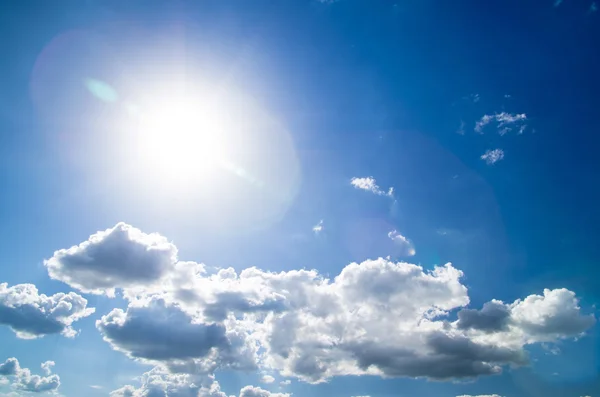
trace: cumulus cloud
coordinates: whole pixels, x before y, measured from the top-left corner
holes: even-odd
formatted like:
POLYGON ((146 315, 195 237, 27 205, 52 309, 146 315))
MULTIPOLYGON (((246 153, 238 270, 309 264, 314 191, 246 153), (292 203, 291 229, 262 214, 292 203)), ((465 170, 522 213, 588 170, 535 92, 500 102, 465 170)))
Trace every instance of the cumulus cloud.
POLYGON ((482 133, 485 127, 489 124, 493 122, 496 124, 497 130, 500 135, 504 135, 514 129, 517 129, 518 133, 523 133, 526 128, 527 117, 525 113, 519 114, 513 114, 505 112, 493 114, 487 114, 481 117, 481 119, 476 122, 474 130, 479 133, 482 133))
POLYGON ((491 165, 496 163, 504 158, 504 151, 501 149, 496 149, 492 150, 487 150, 484 154, 479 157, 487 163, 485 164, 491 165))
POLYGON ((468 309, 464 309, 459 312, 457 325, 459 329, 473 329, 490 332, 495 332, 507 329, 509 323, 510 313, 510 308, 499 301, 495 300, 484 304, 482 310, 468 309))
POLYGON ((41 368, 44 372, 46 375, 50 375, 52 372, 52 367, 56 366, 54 361, 47 361, 41 364, 41 368))
POLYGON ((113 228, 98 232, 90 236, 88 240, 76 246, 56 251, 52 257, 44 262, 51 278, 64 282, 74 288, 87 293, 114 295, 115 288, 123 288, 133 286, 148 285, 158 281, 171 269, 177 258, 177 248, 162 236, 156 233, 147 234, 125 223, 119 223, 113 228))
MULTIPOLYGON (((138 388, 131 385, 127 385, 110 393, 110 397, 229 397, 221 390, 219 382, 214 379, 214 376, 204 376, 185 374, 173 374, 159 367, 156 367, 151 370, 143 374, 140 378, 141 385, 138 388)), ((255 386, 244 386, 240 392, 239 397, 289 397, 291 394, 283 393, 273 393, 255 386)))
MULTIPOLYGON (((131 385, 127 385, 111 392, 109 397, 186 397, 209 396, 211 395, 199 394, 200 390, 215 383, 211 377, 201 377, 184 374, 172 374, 159 367, 156 367, 144 374, 139 378, 141 385, 137 388, 131 385)), ((214 397, 222 397, 219 394, 213 394, 214 397)), ((222 396, 226 397, 223 392, 222 396)))
POLYGON ((388 237, 394 242, 396 246, 400 248, 400 254, 404 256, 415 256, 416 252, 414 245, 409 239, 402 235, 398 231, 394 230, 388 233, 388 237))
POLYGON ((274 382, 275 380, 275 378, 273 376, 269 375, 263 375, 261 379, 261 382, 269 384, 274 382))
MULTIPOLYGON (((140 362, 155 365, 162 370, 140 387, 126 386, 113 395, 146 396, 150 386, 169 391, 167 386, 156 386, 169 376, 208 376, 218 369, 260 370, 315 383, 337 376, 366 374, 387 377, 411 377, 441 380, 470 378, 500 373, 506 365, 528 365, 526 346, 535 343, 553 343, 561 339, 577 337, 595 323, 594 316, 582 314, 575 294, 567 289, 545 290, 543 295, 534 295, 509 303, 493 300, 479 310, 468 308, 469 298, 467 289, 461 282, 463 273, 450 263, 427 270, 417 265, 381 258, 348 265, 331 280, 314 269, 271 272, 252 267, 238 273, 233 269, 212 269, 194 262, 176 262, 161 270, 160 283, 134 285, 133 281, 124 288, 123 295, 128 301, 127 310, 115 309, 97 321, 96 326, 111 347, 140 362)), ((200 396, 225 397, 214 382, 193 390, 200 396)), ((110 268, 100 272, 109 279, 119 279, 122 270, 110 268)), ((127 239, 127 244, 117 245, 122 253, 129 253, 128 244, 138 245, 137 239, 127 239)), ((177 252, 174 246, 168 252, 177 252)))
POLYGON ((68 337, 74 337, 77 333, 72 327, 72 323, 93 313, 96 309, 87 307, 87 300, 78 294, 71 292, 67 294, 59 293, 50 296, 39 294, 35 284, 20 284, 10 287, 5 283, 0 283, 0 323, 8 326, 16 333, 17 337, 28 339, 41 337, 50 334, 61 334, 68 337))
POLYGON ((394 190, 392 186, 386 191, 382 190, 377 184, 375 179, 372 177, 355 177, 351 179, 351 184, 357 189, 369 191, 377 195, 392 197, 394 190))
POLYGON ((116 308, 96 322, 96 326, 103 336, 113 349, 124 353, 130 357, 144 362, 167 365, 180 369, 192 367, 196 371, 210 373, 219 368, 255 369, 253 349, 247 345, 244 335, 240 335, 233 331, 229 332, 223 324, 203 323, 183 311, 176 305, 172 305, 159 298, 153 298, 146 302, 137 302, 129 306, 126 312, 116 308))
POLYGON ((291 395, 287 393, 274 393, 263 389, 259 387, 251 386, 244 386, 240 392, 239 397, 288 397, 291 395))
POLYGON ((553 343, 563 339, 577 337, 594 325, 596 320, 593 314, 583 315, 578 300, 573 292, 566 289, 557 289, 553 290, 545 289, 542 295, 531 295, 522 300, 508 304, 495 300, 485 304, 481 311, 473 310, 464 310, 458 313, 459 318, 455 324, 459 329, 463 329, 470 338, 480 343, 499 345, 514 349, 530 344, 541 343, 543 348, 548 348, 547 343, 553 343))
POLYGON ((60 385, 60 377, 56 374, 43 377, 43 376, 32 374, 28 368, 22 368, 17 359, 13 357, 6 360, 4 363, 0 364, 0 378, 4 377, 9 379, 10 384, 13 389, 26 392, 35 393, 49 392, 56 391, 60 385))

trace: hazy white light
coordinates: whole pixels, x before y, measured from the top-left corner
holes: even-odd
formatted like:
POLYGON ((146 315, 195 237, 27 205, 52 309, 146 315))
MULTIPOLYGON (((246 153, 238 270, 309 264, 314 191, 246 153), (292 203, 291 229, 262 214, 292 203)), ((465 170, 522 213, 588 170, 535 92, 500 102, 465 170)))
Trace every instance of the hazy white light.
POLYGON ((201 101, 188 98, 169 99, 149 109, 145 109, 140 116, 140 122, 138 134, 138 143, 144 163, 155 172, 164 177, 177 179, 184 178, 195 178, 205 176, 224 163, 228 144, 223 123, 220 119, 218 110, 201 101))

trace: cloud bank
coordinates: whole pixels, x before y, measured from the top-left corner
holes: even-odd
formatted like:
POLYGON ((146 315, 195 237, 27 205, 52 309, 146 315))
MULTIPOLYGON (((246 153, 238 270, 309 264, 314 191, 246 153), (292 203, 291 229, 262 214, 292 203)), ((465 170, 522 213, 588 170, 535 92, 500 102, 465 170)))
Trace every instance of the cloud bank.
MULTIPOLYGON (((112 266, 97 272, 104 275, 101 288, 85 277, 67 281, 88 290, 121 291, 128 304, 126 309, 114 309, 96 322, 96 326, 110 346, 135 360, 157 367, 141 389, 128 386, 114 392, 135 397, 153 385, 169 395, 187 395, 190 389, 179 385, 174 392, 163 381, 170 378, 169 384, 185 377, 209 377, 219 369, 256 370, 313 383, 323 382, 335 376, 358 375, 422 378, 438 380, 467 379, 501 373, 504 367, 529 365, 527 346, 540 343, 551 344, 567 338, 576 338, 595 324, 595 316, 583 314, 575 293, 566 289, 544 290, 542 295, 531 295, 512 302, 493 300, 478 308, 470 308, 468 290, 462 282, 463 273, 451 263, 428 270, 418 265, 381 258, 348 264, 333 279, 311 269, 272 272, 253 267, 238 272, 232 269, 214 269, 198 263, 173 260, 176 248, 167 243, 168 260, 163 263, 150 284, 144 267, 139 265, 140 239, 121 237, 117 253, 103 255, 121 263, 121 267, 112 266)), ((213 384, 203 386, 194 379, 199 395, 220 396, 221 391, 213 384)), ((259 394, 256 387, 240 392, 246 397, 259 394)), ((116 228, 122 230, 138 230, 120 223, 116 228)), ((164 237, 154 234, 151 240, 166 242, 164 237)))

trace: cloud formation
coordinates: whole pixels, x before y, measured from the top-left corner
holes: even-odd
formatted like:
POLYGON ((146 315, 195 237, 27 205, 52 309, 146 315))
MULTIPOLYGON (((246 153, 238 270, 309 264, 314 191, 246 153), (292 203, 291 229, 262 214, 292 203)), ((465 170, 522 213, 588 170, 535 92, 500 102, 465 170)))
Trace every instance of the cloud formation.
POLYGON ((481 119, 476 122, 474 130, 479 133, 483 133, 484 128, 490 123, 495 122, 497 130, 500 135, 504 135, 516 128, 519 134, 524 132, 527 126, 525 123, 527 121, 527 117, 525 113, 517 114, 513 114, 505 112, 500 112, 502 113, 488 114, 481 117, 481 119))
MULTIPOLYGON (((595 324, 595 316, 582 314, 575 294, 567 289, 544 290, 543 295, 532 295, 511 303, 492 300, 479 309, 468 308, 469 298, 467 289, 461 282, 463 273, 450 263, 427 270, 417 265, 380 258, 347 265, 336 277, 329 278, 314 270, 266 271, 253 267, 237 272, 233 268, 213 269, 194 262, 175 262, 161 270, 160 282, 148 284, 146 278, 140 276, 138 285, 132 271, 125 287, 120 284, 128 304, 127 310, 115 309, 97 321, 96 326, 111 347, 138 361, 154 365, 163 372, 142 388, 126 387, 114 392, 135 397, 168 376, 209 376, 218 369, 260 370, 316 384, 335 376, 354 375, 425 378, 438 380, 461 379, 500 373, 505 365, 528 365, 527 345, 538 343, 552 344, 562 339, 577 337, 595 324)), ((212 383, 194 391, 200 395, 223 397, 220 390, 212 383)), ((140 244, 137 239, 125 239, 118 245, 119 253, 128 253, 140 244)), ((107 279, 118 279, 123 270, 110 267, 101 271, 107 279)), ((178 393, 190 391, 178 385, 178 393)), ((254 388, 246 390, 246 394, 258 391, 254 388)), ((163 237, 156 235, 154 239, 166 241, 163 237)))
POLYGON ((9 326, 19 338, 28 339, 41 337, 50 334, 61 334, 68 337, 73 337, 78 333, 72 327, 72 323, 93 313, 96 309, 87 307, 87 300, 78 294, 71 292, 67 294, 59 293, 50 296, 39 294, 35 284, 20 284, 10 287, 5 283, 0 283, 0 323, 9 326))
POLYGON ((251 386, 244 386, 240 392, 239 397, 288 397, 291 395, 287 393, 274 393, 263 389, 259 387, 251 386))
POLYGON ((193 367, 195 372, 212 373, 218 368, 255 369, 253 350, 247 351, 244 337, 228 331, 223 324, 204 323, 184 312, 176 305, 169 304, 158 298, 153 298, 148 301, 131 304, 126 311, 116 308, 96 322, 96 326, 103 336, 113 349, 124 353, 131 358, 144 362, 156 364, 164 364, 174 368, 193 367))
POLYGON ((387 191, 387 192, 383 190, 377 185, 376 180, 372 177, 355 177, 351 179, 351 184, 357 189, 369 191, 377 195, 384 196, 393 197, 394 190, 391 186, 387 191))
POLYGON ((149 285, 161 279, 177 260, 177 248, 162 236, 155 233, 147 234, 125 223, 119 223, 113 228, 98 232, 89 237, 87 241, 67 249, 62 249, 54 253, 53 257, 44 262, 51 278, 64 282, 74 288, 86 293, 114 295, 115 288, 125 288, 129 286, 149 285))
MULTIPOLYGON (((214 376, 204 376, 184 374, 172 374, 159 367, 156 367, 151 370, 143 374, 140 378, 140 387, 135 387, 131 385, 127 385, 110 393, 110 397, 229 397, 221 390, 219 382, 214 379, 214 376)), ((240 391, 239 397, 290 397, 289 393, 273 393, 256 386, 245 386, 240 391)))
POLYGON ((487 150, 484 154, 479 157, 487 163, 485 164, 491 165, 503 159, 504 159, 504 151, 501 149, 495 149, 491 150, 487 150))
POLYGON ((416 252, 414 245, 409 239, 402 235, 398 231, 394 230, 388 233, 388 236, 400 250, 400 255, 405 256, 415 256, 416 252))
POLYGON ((265 383, 269 384, 274 382, 275 380, 275 378, 273 376, 269 375, 263 375, 261 379, 262 382, 265 383))
POLYGON ((323 231, 324 227, 324 221, 322 220, 320 220, 312 229, 313 232, 317 235, 321 233, 323 231))
POLYGON ((47 361, 41 364, 41 368, 44 372, 46 375, 50 375, 52 372, 52 367, 56 366, 54 361, 47 361))
POLYGON ((33 393, 51 392, 57 390, 60 385, 60 377, 55 374, 43 377, 43 376, 32 374, 28 368, 22 368, 16 358, 12 357, 7 359, 4 363, 0 364, 0 377, 8 378, 11 386, 15 390, 33 393))

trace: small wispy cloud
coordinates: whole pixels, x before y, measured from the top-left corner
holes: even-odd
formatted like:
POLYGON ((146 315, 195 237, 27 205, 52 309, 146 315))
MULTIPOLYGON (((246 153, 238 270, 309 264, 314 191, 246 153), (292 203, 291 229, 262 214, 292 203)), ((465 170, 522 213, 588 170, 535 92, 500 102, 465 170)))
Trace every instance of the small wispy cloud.
POLYGON ((480 158, 486 162, 486 164, 491 165, 503 159, 504 157, 504 153, 502 149, 495 149, 491 150, 487 150, 480 158))
POLYGON ((369 191, 377 195, 393 197, 394 190, 391 186, 387 191, 387 192, 383 190, 377 185, 376 180, 372 177, 355 177, 351 179, 351 183, 355 188, 363 190, 369 191))
POLYGON ((474 103, 478 103, 480 100, 481 99, 479 94, 475 93, 477 94, 471 94, 467 96, 462 97, 463 100, 469 101, 474 103))
POLYGON ((413 243, 409 239, 402 235, 396 230, 393 230, 388 233, 388 237, 398 246, 402 249, 402 255, 410 256, 414 256, 416 253, 413 243))
POLYGON ((458 130, 455 132, 460 135, 465 135, 465 126, 466 126, 464 121, 462 119, 461 121, 458 130))
POLYGON ((98 385, 90 385, 90 388, 94 389, 99 390, 103 389, 103 387, 98 385))
POLYGON ((288 379, 288 380, 281 381, 280 384, 282 386, 287 386, 291 384, 291 380, 288 379))
POLYGON ((493 122, 497 122, 497 128, 500 135, 504 135, 513 129, 518 127, 518 132, 523 133, 526 127, 526 123, 527 117, 525 113, 517 114, 513 114, 505 112, 492 114, 487 114, 481 117, 481 119, 476 122, 474 130, 479 133, 483 133, 484 127, 493 122))
POLYGON ((554 5, 552 6, 556 7, 560 6, 563 1, 564 0, 555 0, 554 3, 554 5))
POLYGON ((312 231, 317 235, 319 234, 323 231, 324 227, 324 222, 325 221, 321 220, 314 226, 313 225, 312 231))

